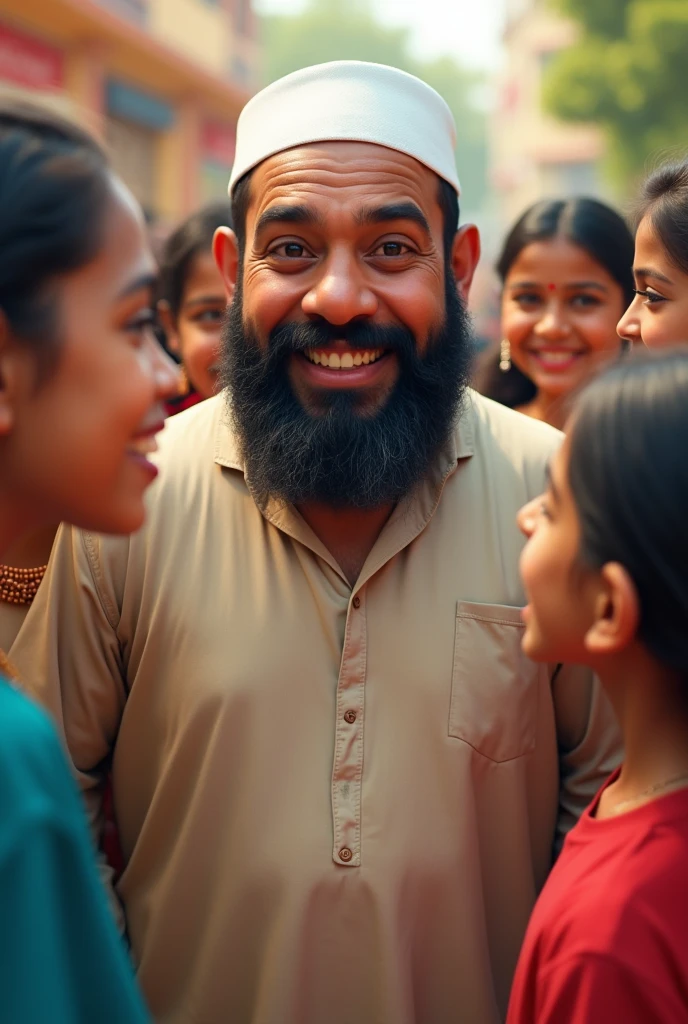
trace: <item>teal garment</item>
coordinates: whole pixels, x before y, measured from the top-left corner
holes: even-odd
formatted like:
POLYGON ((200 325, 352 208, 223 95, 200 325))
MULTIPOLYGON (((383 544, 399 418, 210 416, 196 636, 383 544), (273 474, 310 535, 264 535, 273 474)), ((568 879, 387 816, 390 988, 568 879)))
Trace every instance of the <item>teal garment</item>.
POLYGON ((142 1002, 125 949, 118 934, 97 871, 82 804, 54 730, 44 712, 0 678, 0 1024, 149 1024, 150 1020, 142 1002))

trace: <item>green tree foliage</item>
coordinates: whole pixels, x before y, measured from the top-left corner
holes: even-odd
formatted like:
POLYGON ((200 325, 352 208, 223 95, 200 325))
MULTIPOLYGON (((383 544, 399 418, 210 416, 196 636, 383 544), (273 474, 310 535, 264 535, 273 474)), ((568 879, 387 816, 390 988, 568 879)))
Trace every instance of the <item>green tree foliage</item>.
POLYGON ((618 178, 629 182, 640 176, 657 157, 688 149, 688 0, 557 0, 559 9, 579 21, 583 29, 582 37, 576 45, 558 55, 550 67, 545 87, 545 104, 563 120, 597 122, 606 129, 611 140, 613 166, 618 178))
POLYGON ((483 81, 480 75, 462 68, 449 56, 430 61, 419 61, 412 56, 410 32, 406 29, 386 26, 378 23, 369 0, 310 0, 304 11, 296 15, 269 15, 262 18, 262 38, 265 52, 264 65, 266 82, 271 82, 299 68, 332 60, 353 59, 392 65, 419 76, 439 91, 452 110, 457 124, 457 161, 463 192, 462 207, 475 211, 481 205, 486 193, 486 116, 479 108, 477 98, 483 81))

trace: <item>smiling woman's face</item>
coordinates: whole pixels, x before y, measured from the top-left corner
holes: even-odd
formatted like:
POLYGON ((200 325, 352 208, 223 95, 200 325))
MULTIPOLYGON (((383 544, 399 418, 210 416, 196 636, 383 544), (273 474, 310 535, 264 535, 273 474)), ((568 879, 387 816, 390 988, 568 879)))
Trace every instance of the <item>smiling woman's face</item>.
POLYGON ((502 303, 502 334, 510 343, 512 363, 533 381, 539 393, 555 398, 567 394, 578 387, 605 362, 616 357, 620 350, 620 340, 616 334, 616 324, 624 303, 622 287, 584 249, 563 237, 531 243, 524 248, 512 265, 505 281, 502 303))
POLYGON ((637 292, 634 300, 619 322, 617 330, 620 336, 632 342, 641 342, 650 348, 658 348, 688 341, 688 275, 671 262, 665 249, 652 224, 649 216, 645 216, 638 227, 635 243, 634 275, 637 292))

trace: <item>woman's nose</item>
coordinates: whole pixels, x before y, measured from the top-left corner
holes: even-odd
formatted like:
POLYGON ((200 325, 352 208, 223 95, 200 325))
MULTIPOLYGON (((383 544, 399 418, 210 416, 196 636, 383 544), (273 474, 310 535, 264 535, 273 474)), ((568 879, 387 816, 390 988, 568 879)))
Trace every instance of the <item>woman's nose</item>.
POLYGON ((517 525, 526 538, 530 538, 535 528, 537 520, 539 506, 542 499, 539 497, 532 500, 522 507, 517 515, 517 525))
POLYGON ((642 340, 640 328, 640 322, 636 312, 636 303, 640 297, 636 296, 617 324, 617 333, 620 338, 631 343, 642 340))

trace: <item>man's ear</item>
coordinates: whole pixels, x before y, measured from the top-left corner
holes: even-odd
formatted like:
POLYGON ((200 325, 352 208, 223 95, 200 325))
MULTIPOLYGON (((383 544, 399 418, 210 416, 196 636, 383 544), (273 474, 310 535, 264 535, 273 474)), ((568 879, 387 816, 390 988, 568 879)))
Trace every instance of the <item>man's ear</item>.
POLYGON ((608 563, 602 568, 600 591, 595 601, 594 610, 594 620, 585 637, 585 647, 589 653, 596 656, 616 654, 628 647, 636 637, 640 621, 640 604, 635 584, 625 568, 618 563, 608 563))
POLYGON ((454 238, 451 255, 451 265, 458 292, 463 301, 467 302, 470 288, 476 268, 480 258, 481 249, 479 231, 475 225, 467 224, 459 228, 454 238))
POLYGON ((176 325, 169 302, 163 299, 158 301, 157 306, 157 314, 165 334, 165 339, 169 350, 179 355, 180 351, 179 337, 177 332, 176 325))
POLYGON ((221 275, 225 289, 228 303, 232 302, 236 286, 239 267, 239 253, 238 244, 235 232, 227 227, 219 227, 215 233, 212 246, 214 258, 221 275))

